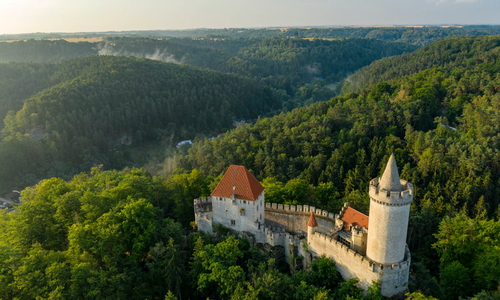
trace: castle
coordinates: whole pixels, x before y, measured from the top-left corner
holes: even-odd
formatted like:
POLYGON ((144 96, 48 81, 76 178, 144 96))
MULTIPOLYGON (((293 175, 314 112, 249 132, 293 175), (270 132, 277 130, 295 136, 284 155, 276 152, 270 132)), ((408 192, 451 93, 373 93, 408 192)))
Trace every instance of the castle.
POLYGON ((394 157, 392 154, 382 176, 371 180, 369 186, 370 206, 369 217, 352 208, 346 203, 338 215, 307 205, 286 205, 264 202, 264 188, 252 174, 243 166, 231 165, 209 198, 194 199, 195 216, 198 230, 211 233, 215 224, 220 224, 247 238, 252 244, 284 251, 284 255, 292 267, 307 269, 314 258, 324 255, 336 262, 336 267, 345 280, 354 277, 358 278, 360 286, 366 291, 373 281, 380 281, 381 295, 391 297, 406 292, 411 258, 406 242, 409 214, 414 192, 412 183, 400 179, 394 157))

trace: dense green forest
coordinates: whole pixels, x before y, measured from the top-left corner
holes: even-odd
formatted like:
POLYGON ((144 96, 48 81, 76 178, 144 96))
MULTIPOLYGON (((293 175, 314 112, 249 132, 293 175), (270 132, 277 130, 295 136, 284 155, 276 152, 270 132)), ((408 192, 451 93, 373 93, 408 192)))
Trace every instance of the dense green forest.
MULTIPOLYGON (((4 63, 0 65, 0 119, 3 120, 7 114, 11 110, 15 112, 22 108, 25 100, 38 93, 53 86, 61 83, 65 81, 70 81, 78 76, 79 69, 75 68, 72 63, 54 64, 15 63, 4 63)), ((1 122, 0 126, 2 129, 5 125, 1 122)))
POLYGON ((462 26, 428 26, 412 27, 404 26, 382 27, 328 27, 286 28, 235 28, 213 29, 167 30, 104 32, 66 33, 38 33, 20 34, 0 35, 0 40, 54 39, 65 38, 86 38, 101 37, 105 36, 110 37, 137 37, 160 38, 170 37, 181 38, 192 38, 196 39, 209 37, 210 38, 273 38, 277 37, 282 38, 298 36, 308 38, 324 38, 328 39, 345 38, 372 38, 387 41, 398 42, 420 46, 425 46, 430 44, 435 40, 449 37, 495 35, 500 34, 500 26, 496 25, 466 25, 462 26))
POLYGON ((64 41, 38 41, 34 40, 0 44, 0 58, 5 61, 41 61, 41 63, 0 63, 0 118, 3 122, 0 146, 1 159, 0 190, 25 187, 45 178, 58 176, 66 179, 97 164, 103 164, 105 168, 121 168, 144 163, 143 158, 132 157, 130 151, 148 143, 171 146, 182 140, 214 136, 233 127, 233 119, 255 119, 259 116, 271 115, 315 102, 328 100, 335 95, 328 83, 340 81, 348 74, 382 57, 412 51, 416 47, 365 39, 355 39, 338 41, 269 39, 207 40, 178 39, 162 40, 135 38, 111 38, 99 43, 71 43, 64 41), (142 59, 124 58, 123 55, 184 64, 180 66, 142 59), (198 68, 218 71, 202 71, 198 68))
MULTIPOLYGON (((380 175, 391 153, 395 154, 401 177, 413 183, 416 194, 411 208, 408 241, 412 257, 408 299, 500 299, 500 37, 447 38, 410 54, 376 63, 352 77, 374 73, 359 86, 346 83, 344 95, 269 117, 263 115, 279 112, 290 98, 285 94, 252 79, 142 59, 115 57, 88 57, 61 63, 67 69, 58 69, 57 65, 8 64, 31 88, 9 98, 12 103, 33 93, 18 112, 7 114, 0 144, 1 175, 8 184, 29 184, 44 176, 53 177, 90 170, 93 165, 104 163, 103 169, 95 166, 90 174, 82 173, 67 181, 57 178, 46 179, 23 191, 21 204, 14 212, 1 215, 0 260, 0 297, 7 299, 305 299, 363 299, 354 279, 342 282, 333 262, 323 258, 316 260, 309 271, 290 274, 288 266, 268 258, 246 242, 226 235, 224 228, 219 228, 215 237, 192 233, 193 198, 209 194, 230 164, 245 165, 266 186, 266 201, 289 204, 310 204, 336 213, 345 201, 366 214, 369 208, 368 185, 370 179, 380 175), (186 137, 195 132, 213 133, 230 127, 231 114, 248 118, 260 116, 254 125, 236 128, 213 140, 198 139, 185 155, 183 151, 165 160, 163 168, 175 171, 168 177, 152 177, 145 169, 103 170, 127 165, 130 159, 118 140, 123 136, 138 144, 171 136, 186 137), (37 72, 47 74, 41 82, 27 75, 37 72)), ((249 47, 241 41, 239 45, 219 44, 213 48, 232 54, 249 47)), ((365 299, 382 299, 374 282, 365 299)))
POLYGON ((26 41, 21 40, 10 43, 0 43, 0 63, 9 62, 58 62, 83 56, 95 55, 96 51, 96 44, 87 42, 71 43, 64 40, 37 40, 31 39, 26 41))
MULTIPOLYGON (((423 290, 425 294, 447 299, 454 299, 458 296, 469 296, 482 290, 493 291, 498 289, 500 274, 490 266, 500 264, 500 235, 493 229, 500 216, 500 155, 499 148, 500 68, 498 47, 481 47, 477 45, 498 45, 499 37, 479 37, 459 40, 451 39, 439 43, 457 46, 462 43, 461 50, 449 64, 458 63, 456 68, 433 68, 413 75, 396 78, 389 82, 382 82, 367 90, 362 90, 270 118, 262 118, 252 126, 231 130, 223 139, 197 142, 190 150, 188 156, 179 158, 179 165, 186 169, 195 168, 213 176, 220 174, 231 164, 245 165, 266 186, 266 201, 290 204, 309 204, 337 212, 345 200, 366 214, 369 206, 367 191, 369 180, 379 175, 391 152, 396 156, 401 176, 414 184, 416 193, 412 209, 408 241, 412 254, 413 271, 418 274, 410 284, 423 290), (446 277, 460 271, 465 289, 446 277), (468 247, 465 239, 472 241, 468 247)), ((422 61, 436 53, 431 46, 413 55, 422 61)))
MULTIPOLYGON (((250 80, 210 71, 202 71, 186 66, 179 66, 150 60, 118 57, 100 57, 94 56, 65 62, 56 66, 41 66, 27 71, 39 72, 37 78, 47 77, 31 87, 32 92, 55 79, 66 78, 60 83, 52 86, 25 100, 22 108, 16 112, 10 111, 5 118, 0 145, 1 168, 0 175, 2 188, 23 187, 44 178, 59 176, 66 177, 88 169, 95 164, 104 164, 106 168, 122 168, 131 162, 124 149, 126 145, 136 146, 152 141, 189 139, 198 134, 216 135, 232 127, 232 116, 250 119, 282 109, 282 99, 268 87, 250 80)), ((25 65, 8 65, 14 72, 26 70, 25 65)), ((27 76, 25 81, 30 82, 31 77, 27 76)))
MULTIPOLYGON (((410 53, 379 60, 359 70, 347 79, 342 91, 349 92, 365 89, 378 83, 393 80, 397 81, 401 77, 411 75, 432 68, 439 68, 444 71, 459 74, 473 68, 478 75, 484 71, 492 76, 498 72, 500 62, 498 58, 500 50, 500 39, 496 36, 479 38, 472 37, 466 38, 454 38, 437 41, 429 46, 410 53)), ((460 79, 457 74, 456 78, 460 79)))
POLYGON ((320 91, 315 93, 321 100, 329 100, 334 94, 329 90, 324 88, 324 84, 339 82, 347 75, 380 58, 413 51, 418 47, 395 43, 388 43, 370 39, 346 39, 330 41, 325 40, 285 39, 278 38, 270 39, 253 38, 247 39, 173 39, 163 40, 119 38, 109 38, 98 45, 100 54, 144 57, 176 62, 233 74, 248 77, 284 91, 292 98, 304 84, 315 84, 320 91))
MULTIPOLYGON (((292 98, 296 92, 310 94, 316 89, 314 100, 327 100, 334 96, 333 92, 324 85, 340 81, 347 75, 380 58, 414 51, 418 47, 397 43, 389 43, 372 39, 322 40, 289 40, 280 38, 268 39, 257 38, 239 39, 172 39, 164 40, 141 38, 105 38, 102 42, 94 43, 85 42, 71 43, 64 40, 34 40, 0 43, 0 62, 57 62, 83 56, 96 55, 130 56, 191 65, 196 67, 229 73, 254 79, 275 88, 284 90, 292 98), (301 92, 297 90, 307 84, 301 92)), ((311 94, 307 99, 314 99, 311 94)))

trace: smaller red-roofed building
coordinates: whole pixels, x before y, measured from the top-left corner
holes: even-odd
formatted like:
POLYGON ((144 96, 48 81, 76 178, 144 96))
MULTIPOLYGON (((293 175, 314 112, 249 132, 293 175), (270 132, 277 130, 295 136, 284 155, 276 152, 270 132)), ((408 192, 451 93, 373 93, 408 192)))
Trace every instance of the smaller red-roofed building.
POLYGON ((369 217, 362 213, 350 207, 347 202, 342 209, 339 215, 339 219, 341 222, 341 227, 338 233, 339 241, 350 248, 359 253, 366 256, 369 217))
POLYGON ((347 206, 346 210, 345 210, 340 219, 343 221, 344 225, 343 230, 347 232, 351 232, 350 231, 353 226, 359 225, 357 226, 362 227, 368 229, 368 223, 369 217, 362 213, 354 209, 349 206, 347 206))

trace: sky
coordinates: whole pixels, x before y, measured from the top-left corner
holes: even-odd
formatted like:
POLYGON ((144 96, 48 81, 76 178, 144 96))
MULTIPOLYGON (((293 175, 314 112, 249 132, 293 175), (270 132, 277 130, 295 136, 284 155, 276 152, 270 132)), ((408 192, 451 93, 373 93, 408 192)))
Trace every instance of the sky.
POLYGON ((500 0, 139 0, 0 0, 0 34, 43 32, 78 32, 175 29, 212 28, 287 27, 297 26, 370 25, 391 25, 500 24, 500 0))

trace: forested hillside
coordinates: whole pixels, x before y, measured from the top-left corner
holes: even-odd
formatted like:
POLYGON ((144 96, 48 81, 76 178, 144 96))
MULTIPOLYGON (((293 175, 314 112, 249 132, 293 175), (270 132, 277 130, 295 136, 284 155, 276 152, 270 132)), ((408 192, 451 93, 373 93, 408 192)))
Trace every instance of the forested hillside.
POLYGON ((456 68, 435 68, 391 81, 380 83, 369 90, 363 90, 271 118, 262 118, 252 126, 232 130, 221 140, 197 142, 181 162, 184 168, 196 168, 216 177, 231 164, 245 165, 266 186, 266 201, 290 204, 308 204, 337 212, 344 201, 350 202, 355 208, 368 213, 367 187, 370 179, 379 176, 390 154, 395 153, 401 177, 413 183, 416 193, 412 209, 409 233, 409 245, 412 252, 412 265, 416 276, 411 280, 412 289, 422 289, 425 294, 447 299, 470 295, 485 290, 498 290, 500 274, 489 266, 500 264, 500 237, 494 231, 494 220, 500 218, 500 149, 500 68, 491 62, 499 61, 498 47, 479 47, 478 44, 496 45, 498 38, 452 39, 452 44, 463 51, 447 64, 458 63, 456 68), (461 277, 456 281, 449 277, 459 273, 461 277), (461 57, 471 57, 462 64, 461 57))
POLYGON ((125 145, 140 146, 145 143, 169 140, 170 144, 199 136, 216 135, 232 127, 232 119, 251 119, 290 110, 296 107, 330 99, 336 94, 326 84, 339 81, 349 73, 381 57, 412 51, 416 47, 365 39, 322 41, 271 39, 205 40, 179 39, 161 40, 137 38, 110 38, 98 43, 71 43, 64 41, 40 41, 32 40, 0 44, 0 61, 40 61, 44 63, 0 63, 0 119, 4 120, 0 150, 2 154, 1 189, 20 188, 44 178, 55 176, 66 177, 102 163, 106 167, 121 168, 135 163, 126 150, 125 145), (215 70, 230 75, 144 60, 125 59, 124 56, 133 56, 215 70), (72 59, 79 56, 88 58, 72 59))
POLYGON ((115 38, 110 38, 97 45, 102 48, 99 53, 110 55, 138 56, 182 63, 247 77, 260 81, 275 88, 285 90, 292 98, 300 87, 319 78, 328 83, 338 82, 350 73, 380 58, 414 51, 417 47, 396 43, 388 43, 370 39, 323 40, 285 39, 280 38, 270 39, 172 39, 165 40, 115 38))
POLYGON ((397 55, 414 50, 418 47, 396 43, 388 43, 372 39, 353 39, 329 41, 325 40, 285 39, 280 38, 270 39, 251 38, 247 39, 172 39, 164 40, 141 38, 105 38, 102 42, 96 43, 81 42, 77 43, 70 43, 63 40, 55 41, 44 41, 32 40, 7 43, 0 43, 0 62, 16 61, 21 62, 56 62, 82 56, 97 55, 131 56, 189 65, 234 74, 251 78, 278 89, 283 89, 292 98, 301 86, 311 84, 298 93, 311 98, 312 91, 316 88, 315 99, 327 100, 334 95, 325 85, 329 83, 338 82, 347 75, 372 62, 383 57, 397 55), (317 78, 324 79, 313 83, 317 78))
MULTIPOLYGON (((72 80, 77 77, 80 70, 74 67, 71 63, 59 64, 14 63, 4 63, 0 65, 0 119, 3 121, 9 110, 17 111, 21 109, 25 99, 29 98, 35 94, 60 83, 64 81, 72 80)), ((0 126, 2 129, 5 125, 1 121, 0 126)))
MULTIPOLYGON (((127 145, 140 145, 147 142, 168 139, 175 141, 191 138, 197 134, 216 135, 232 127, 232 116, 250 119, 282 109, 281 100, 269 88, 250 80, 208 71, 202 71, 188 67, 141 59, 117 57, 99 57, 95 56, 69 61, 57 66, 41 66, 33 69, 40 74, 40 85, 32 88, 33 92, 46 84, 43 75, 53 73, 53 69, 58 69, 56 78, 65 78, 65 80, 38 93, 24 101, 23 108, 16 112, 12 111, 5 118, 0 145, 1 184, 3 188, 21 187, 34 183, 42 178, 71 175, 88 169, 95 164, 103 164, 107 167, 121 168, 131 162, 123 148, 127 145)), ((26 65, 19 65, 18 71, 23 72, 26 65)), ((17 65, 8 65, 15 69, 17 65)))
POLYGON ((237 39, 170 39, 164 40, 141 38, 105 38, 102 42, 94 43, 83 42, 71 43, 61 40, 32 40, 7 43, 0 43, 0 62, 59 62, 77 57, 95 55, 130 56, 188 65, 232 74, 249 78, 271 87, 282 91, 284 97, 291 97, 284 109, 290 110, 296 107, 330 99, 340 90, 340 82, 348 75, 380 58, 414 51, 418 47, 397 43, 389 43, 372 39, 323 40, 289 39, 278 38, 268 39, 257 38, 237 39))
POLYGON ((71 43, 64 40, 35 40, 31 39, 26 41, 17 41, 10 43, 0 43, 0 63, 9 62, 57 62, 83 56, 95 55, 96 51, 97 51, 94 43, 85 42, 71 43))
MULTIPOLYGON (((482 74, 481 70, 487 74, 496 74, 500 68, 500 62, 498 59, 500 52, 500 36, 486 37, 451 38, 438 41, 426 47, 420 49, 414 52, 379 60, 359 70, 347 79, 343 91, 348 92, 364 89, 381 82, 392 80, 398 81, 400 77, 414 74, 432 68, 439 68, 447 72, 460 74, 466 70, 473 69, 478 76, 482 74)), ((466 84, 464 79, 461 84, 466 84)), ((471 83, 476 86, 479 83, 471 83)), ((473 81, 478 80, 473 78, 473 81)))

